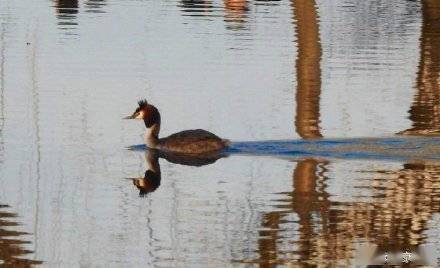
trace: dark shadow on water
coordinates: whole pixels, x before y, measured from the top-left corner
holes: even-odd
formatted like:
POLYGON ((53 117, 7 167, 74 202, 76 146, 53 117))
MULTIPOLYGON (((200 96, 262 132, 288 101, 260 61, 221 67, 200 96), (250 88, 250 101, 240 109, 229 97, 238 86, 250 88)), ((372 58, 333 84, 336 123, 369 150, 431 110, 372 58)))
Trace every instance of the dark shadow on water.
POLYGON ((178 2, 178 6, 181 10, 183 12, 183 16, 198 17, 211 17, 216 15, 215 10, 215 8, 211 0, 182 0, 178 2))
MULTIPOLYGON (((73 36, 78 35, 74 32, 78 27, 78 21, 77 17, 79 12, 79 4, 78 0, 54 0, 54 7, 56 12, 56 16, 58 20, 57 24, 59 29, 63 30, 64 34, 73 36)), ((84 6, 84 12, 89 13, 105 13, 104 8, 108 2, 105 0, 88 0, 83 2, 84 6)))
POLYGON ((105 13, 104 9, 103 8, 107 5, 106 0, 89 0, 84 3, 85 7, 85 12, 92 13, 105 13))
POLYGON ((54 5, 56 12, 56 16, 58 20, 58 28, 66 32, 64 34, 74 35, 73 30, 77 28, 78 24, 77 19, 79 5, 77 0, 55 0, 54 5))
POLYGON ((222 152, 221 153, 217 152, 201 154, 197 155, 189 155, 172 153, 162 152, 157 152, 157 153, 159 157, 165 159, 169 162, 171 163, 189 166, 199 166, 197 167, 203 166, 214 163, 219 159, 226 156, 226 154, 222 152))
POLYGON ((71 17, 69 18, 74 18, 74 15, 78 14, 78 0, 56 0, 55 3, 55 7, 57 11, 57 13, 59 17, 63 17, 64 16, 66 18, 71 17))

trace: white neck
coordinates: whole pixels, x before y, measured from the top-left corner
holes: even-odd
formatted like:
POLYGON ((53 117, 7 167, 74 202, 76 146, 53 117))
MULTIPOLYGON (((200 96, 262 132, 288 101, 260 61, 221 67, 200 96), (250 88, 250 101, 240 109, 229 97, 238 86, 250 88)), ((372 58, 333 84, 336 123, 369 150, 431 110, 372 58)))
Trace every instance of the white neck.
POLYGON ((146 145, 150 148, 158 148, 159 142, 158 133, 159 135, 160 128, 160 124, 156 123, 149 128, 147 128, 145 138, 146 145))
POLYGON ((158 157, 155 154, 155 153, 150 150, 147 150, 145 157, 146 158, 147 170, 150 170, 157 174, 160 173, 160 166, 158 161, 158 157))

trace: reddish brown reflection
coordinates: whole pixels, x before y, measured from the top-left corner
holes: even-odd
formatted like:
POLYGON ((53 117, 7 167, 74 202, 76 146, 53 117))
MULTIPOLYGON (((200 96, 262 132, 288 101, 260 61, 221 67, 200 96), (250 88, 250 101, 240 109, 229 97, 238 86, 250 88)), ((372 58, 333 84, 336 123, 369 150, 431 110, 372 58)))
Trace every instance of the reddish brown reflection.
MULTIPOLYGON (((292 192, 285 193, 286 197, 282 200, 287 204, 280 207, 286 210, 264 213, 262 225, 265 231, 259 231, 261 237, 258 241, 258 249, 259 259, 246 261, 252 263, 258 263, 263 267, 271 267, 276 264, 284 264, 290 261, 278 247, 278 243, 281 239, 279 233, 282 228, 280 224, 285 216, 293 212, 299 217, 299 228, 298 249, 290 254, 299 256, 299 260, 308 261, 316 245, 311 238, 316 236, 313 226, 312 213, 318 213, 327 227, 328 217, 327 213, 329 205, 328 194, 323 190, 325 186, 317 181, 324 182, 317 177, 323 174, 317 172, 318 166, 324 167, 325 163, 312 159, 306 159, 298 163, 293 173, 293 188, 292 192)), ((299 0, 292 2, 296 24, 298 51, 296 66, 297 79, 296 100, 297 105, 295 123, 297 133, 304 139, 322 138, 319 127, 319 107, 321 80, 321 72, 320 68, 321 50, 315 1, 299 0)))
POLYGON ((240 13, 243 13, 247 11, 248 10, 247 3, 248 5, 247 0, 224 0, 225 9, 228 11, 240 13))
POLYGON ((272 267, 276 260, 278 260, 277 244, 280 226, 280 221, 282 218, 282 213, 276 212, 270 212, 263 215, 262 223, 263 231, 259 231, 258 250, 261 258, 250 262, 255 262, 259 263, 261 267, 272 267))
POLYGON ((329 195, 325 191, 325 180, 323 176, 325 169, 326 162, 320 161, 313 159, 307 159, 299 162, 296 167, 293 173, 293 188, 291 192, 282 193, 281 205, 276 206, 277 211, 269 212, 263 215, 262 227, 264 227, 264 231, 259 232, 260 237, 258 240, 258 253, 261 258, 254 260, 247 260, 244 262, 253 263, 259 263, 261 267, 271 267, 275 264, 284 264, 294 261, 308 262, 314 255, 318 246, 317 242, 314 238, 318 236, 314 227, 316 224, 313 220, 313 214, 319 215, 324 229, 328 234, 329 230, 329 214, 328 214, 330 203, 328 199, 329 195), (285 221, 286 216, 293 213, 298 216, 299 220, 298 238, 295 242, 298 246, 298 250, 288 252, 281 250, 278 246, 279 242, 289 238, 280 236, 280 232, 285 231, 282 226, 285 221), (294 256, 294 258, 285 256, 287 255, 294 256))
POLYGON ((249 9, 248 6, 248 1, 246 0, 224 0, 225 14, 225 20, 228 24, 227 23, 227 28, 231 30, 240 30, 244 29, 244 24, 246 21, 247 13, 249 9))
POLYGON ((440 1, 436 0, 424 0, 422 3, 422 13, 423 19, 420 46, 420 57, 419 68, 417 76, 417 92, 413 103, 409 111, 409 117, 413 123, 411 128, 400 133, 407 135, 440 135, 440 37, 439 33, 440 25, 440 1))
POLYGON ((377 245, 376 253, 409 251, 415 252, 426 243, 426 232, 429 221, 435 213, 440 213, 440 163, 407 163, 399 170, 375 170, 366 172, 364 179, 359 180, 359 185, 352 186, 361 189, 363 193, 369 193, 368 197, 364 197, 362 201, 332 202, 326 190, 326 174, 329 163, 311 159, 306 159, 298 163, 293 173, 293 188, 291 192, 282 193, 281 204, 274 206, 276 210, 263 214, 261 225, 265 231, 259 233, 258 245, 257 249, 259 258, 251 260, 242 260, 247 263, 257 263, 264 267, 271 267, 275 264, 294 264, 326 266, 341 265, 351 265, 356 257, 355 243, 366 242, 377 245), (286 219, 290 216, 296 216, 296 225, 290 226, 286 225, 286 219), (290 236, 284 235, 289 229, 296 230, 295 234, 290 236), (293 245, 288 249, 279 245, 293 245))
POLYGON ((440 163, 409 163, 404 165, 402 169, 395 171, 379 171, 373 180, 372 188, 378 193, 382 194, 384 197, 377 197, 385 202, 374 202, 374 212, 370 227, 372 236, 374 238, 373 242, 386 248, 393 246, 397 248, 413 248, 423 243, 426 237, 423 233, 426 228, 426 224, 431 218, 433 213, 440 212, 440 163))
POLYGON ((295 125, 297 133, 303 138, 308 139, 318 138, 322 137, 319 126, 320 118, 319 106, 321 89, 321 71, 320 67, 321 51, 319 32, 318 18, 315 1, 311 0, 294 0, 292 4, 294 14, 294 18, 296 22, 296 29, 298 49, 298 54, 296 64, 297 81, 296 98, 296 112, 295 125))
POLYGON ((317 247, 312 238, 317 235, 313 227, 314 225, 312 217, 312 214, 317 213, 322 220, 323 228, 328 229, 328 210, 330 203, 328 200, 328 194, 324 191, 325 186, 322 172, 318 172, 320 165, 322 170, 325 170, 325 162, 319 162, 313 159, 307 159, 298 163, 293 173, 293 191, 289 196, 291 197, 290 204, 291 209, 299 218, 299 231, 298 244, 299 248, 296 253, 299 255, 299 260, 306 261, 312 257, 313 249, 317 247))
POLYGON ((24 258, 27 254, 29 254, 33 252, 25 249, 23 246, 25 244, 29 244, 30 242, 25 240, 24 236, 29 234, 27 233, 13 230, 13 227, 20 225, 13 219, 18 216, 14 213, 8 212, 5 210, 10 207, 6 205, 0 205, 0 259, 3 265, 9 267, 30 267, 33 265, 43 263, 40 261, 31 260, 24 258))

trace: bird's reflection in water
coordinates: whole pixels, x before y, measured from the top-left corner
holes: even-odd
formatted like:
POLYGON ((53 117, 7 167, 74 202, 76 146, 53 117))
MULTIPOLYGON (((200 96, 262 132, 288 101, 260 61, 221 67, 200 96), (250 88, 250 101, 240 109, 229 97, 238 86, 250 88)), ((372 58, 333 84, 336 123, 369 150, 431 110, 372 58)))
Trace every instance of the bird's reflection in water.
POLYGON ((127 178, 132 181, 134 186, 139 190, 139 195, 142 197, 146 196, 149 193, 153 192, 160 186, 161 180, 161 171, 159 162, 159 158, 165 159, 171 163, 184 165, 189 166, 202 166, 214 163, 219 159, 226 155, 219 153, 208 153, 204 154, 192 155, 173 153, 169 153, 156 150, 152 149, 148 149, 145 153, 145 156, 147 169, 145 172, 144 177, 136 178, 127 178))
POLYGON ((144 177, 136 178, 130 178, 135 186, 139 189, 139 195, 142 197, 146 195, 151 192, 153 192, 160 186, 161 178, 161 174, 160 165, 158 160, 160 156, 156 150, 146 150, 145 157, 147 166, 147 170, 145 172, 144 177))

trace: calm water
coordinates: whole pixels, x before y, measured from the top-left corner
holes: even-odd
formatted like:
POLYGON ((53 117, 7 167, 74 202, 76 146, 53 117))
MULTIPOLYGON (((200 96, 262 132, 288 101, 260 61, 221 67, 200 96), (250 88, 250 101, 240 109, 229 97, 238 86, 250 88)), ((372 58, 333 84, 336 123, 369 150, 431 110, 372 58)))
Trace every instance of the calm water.
POLYGON ((377 253, 430 250, 431 263, 440 262, 440 82, 440 3, 435 0, 326 1, 322 0, 223 0, 138 1, 132 0, 0 0, 0 259, 4 263, 26 266, 41 263, 48 266, 174 266, 209 267, 287 264, 353 265, 363 245, 377 245, 377 253), (139 98, 146 98, 161 110, 163 135, 190 128, 203 128, 236 142, 237 148, 250 153, 233 153, 227 157, 203 162, 186 161, 126 147, 143 142, 144 125, 140 122, 129 122, 120 119, 133 112, 139 98), (308 146, 296 148, 297 139, 320 139, 334 141, 351 139, 357 145, 347 154, 312 141, 318 153, 308 153, 308 146), (376 142, 361 137, 378 138, 381 147, 376 149, 376 142), (406 146, 395 149, 396 139, 406 146))

